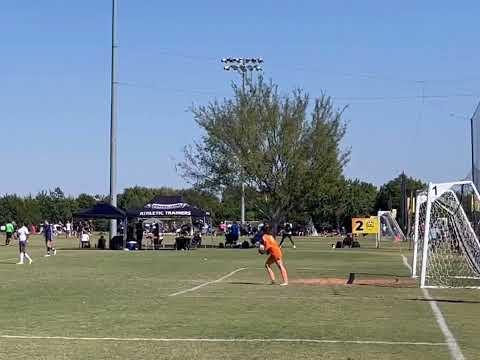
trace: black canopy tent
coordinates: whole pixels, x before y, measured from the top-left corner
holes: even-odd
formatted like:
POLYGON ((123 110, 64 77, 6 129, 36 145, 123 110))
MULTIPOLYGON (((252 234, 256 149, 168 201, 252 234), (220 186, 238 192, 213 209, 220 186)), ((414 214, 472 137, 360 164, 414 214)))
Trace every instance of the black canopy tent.
MULTIPOLYGON (((124 228, 127 229, 127 216, 126 212, 108 203, 103 202, 99 202, 90 208, 81 210, 73 214, 73 217, 77 219, 115 219, 124 221, 124 228)), ((124 231, 123 240, 123 247, 125 248, 126 235, 126 231, 124 231)))
POLYGON ((74 218, 85 219, 120 219, 122 220, 126 218, 126 213, 122 210, 110 204, 102 202, 99 202, 90 208, 81 210, 73 214, 74 218))
POLYGON ((190 229, 193 229, 194 223, 199 220, 202 220, 204 225, 207 221, 207 217, 209 217, 210 213, 189 204, 185 202, 181 196, 157 196, 147 203, 140 209, 131 209, 127 210, 127 217, 130 219, 134 218, 147 220, 152 219, 158 220, 164 222, 180 220, 183 222, 188 222, 190 229))

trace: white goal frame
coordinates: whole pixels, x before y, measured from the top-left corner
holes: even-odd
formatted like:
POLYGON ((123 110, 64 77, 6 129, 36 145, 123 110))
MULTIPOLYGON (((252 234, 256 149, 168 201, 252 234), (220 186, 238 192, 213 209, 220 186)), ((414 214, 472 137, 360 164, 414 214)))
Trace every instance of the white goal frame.
POLYGON ((400 237, 400 241, 406 241, 406 237, 397 221, 395 217, 393 216, 392 211, 385 211, 379 210, 377 213, 379 228, 379 232, 377 238, 377 246, 375 247, 379 248, 380 244, 384 238, 382 235, 382 222, 381 218, 384 216, 388 218, 389 222, 390 223, 386 226, 389 226, 391 231, 394 233, 396 232, 399 236, 400 237))
MULTIPOLYGON (((420 287, 425 288, 460 287, 480 289, 480 286, 447 286, 426 284, 427 264, 429 257, 430 246, 431 238, 430 230, 432 208, 432 204, 443 195, 447 194, 459 204, 458 209, 459 215, 464 221, 466 230, 471 241, 478 250, 480 247, 480 241, 471 224, 466 213, 457 196, 452 189, 455 186, 461 186, 466 185, 471 186, 473 196, 480 202, 480 195, 472 181, 459 181, 458 182, 440 183, 430 183, 427 191, 418 192, 416 198, 415 224, 414 233, 414 250, 412 266, 412 277, 416 278, 420 277, 420 287), (420 223, 421 211, 421 207, 426 204, 424 224, 420 223), (424 225, 423 229, 419 228, 424 225)), ((452 278, 480 280, 480 273, 479 276, 472 277, 452 276, 452 278)), ((477 268, 476 273, 478 273, 478 269, 477 265, 471 265, 477 268)), ((435 242, 431 246, 436 247, 435 242)))

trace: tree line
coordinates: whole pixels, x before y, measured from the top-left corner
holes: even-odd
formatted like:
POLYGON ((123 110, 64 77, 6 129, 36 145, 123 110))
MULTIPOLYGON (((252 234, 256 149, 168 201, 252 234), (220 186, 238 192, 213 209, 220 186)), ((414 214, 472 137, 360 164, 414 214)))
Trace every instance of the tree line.
MULTIPOLYGON (((332 185, 331 191, 323 193, 310 203, 310 207, 301 209, 293 207, 284 219, 305 226, 311 220, 317 228, 335 228, 343 226, 348 228, 351 217, 372 215, 379 209, 384 210, 397 209, 401 208, 401 174, 398 177, 378 188, 372 184, 358 180, 342 179, 337 183, 332 185)), ((89 208, 99 201, 109 201, 108 195, 92 195, 83 193, 76 196, 66 196, 62 190, 58 187, 53 190, 43 191, 34 196, 30 195, 24 196, 9 194, 0 197, 0 224, 4 224, 9 221, 15 221, 16 223, 39 224, 45 220, 56 222, 65 222, 72 219, 74 213, 81 209, 89 208)), ((125 189, 118 197, 118 206, 123 209, 139 208, 158 195, 166 196, 179 195, 188 203, 206 210, 210 211, 213 223, 217 225, 223 220, 238 220, 240 216, 241 187, 232 185, 223 189, 221 196, 193 188, 187 189, 177 189, 165 187, 151 188, 137 186, 125 189)), ((261 195, 254 189, 247 187, 246 192, 246 220, 265 220, 263 213, 257 206, 261 195)), ((406 176, 407 189, 409 193, 425 187, 422 182, 406 176)))

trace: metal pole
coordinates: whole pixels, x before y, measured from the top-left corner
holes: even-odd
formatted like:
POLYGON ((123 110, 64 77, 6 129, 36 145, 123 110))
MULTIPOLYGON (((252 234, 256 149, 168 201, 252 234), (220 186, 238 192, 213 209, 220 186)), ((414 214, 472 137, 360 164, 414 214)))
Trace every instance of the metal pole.
MULTIPOLYGON (((112 27, 111 64, 111 106, 110 113, 111 117, 110 126, 110 201, 111 205, 116 206, 117 204, 117 143, 117 131, 116 96, 116 68, 115 70, 116 61, 115 57, 116 53, 116 36, 115 32, 116 10, 116 0, 112 0, 112 27)), ((117 233, 117 220, 111 220, 110 227, 110 241, 117 233)))
MULTIPOLYGON (((245 222, 245 183, 243 179, 243 173, 242 175, 241 194, 241 224, 243 225, 245 222)), ((245 98, 245 71, 242 71, 242 87, 243 95, 245 98)))
POLYGON ((475 157, 474 148, 474 121, 473 116, 470 120, 471 130, 471 167, 472 177, 472 181, 476 186, 476 180, 475 167, 475 160, 474 155, 475 157))

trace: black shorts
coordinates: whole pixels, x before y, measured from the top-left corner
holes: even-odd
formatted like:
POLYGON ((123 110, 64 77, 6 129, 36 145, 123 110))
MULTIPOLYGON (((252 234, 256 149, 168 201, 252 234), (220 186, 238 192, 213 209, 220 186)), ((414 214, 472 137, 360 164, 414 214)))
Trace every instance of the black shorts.
POLYGON ((13 233, 7 232, 6 234, 6 238, 9 239, 11 239, 13 235, 13 233))
POLYGON ((20 252, 24 252, 26 251, 26 247, 27 243, 23 241, 19 241, 19 250, 20 252))

